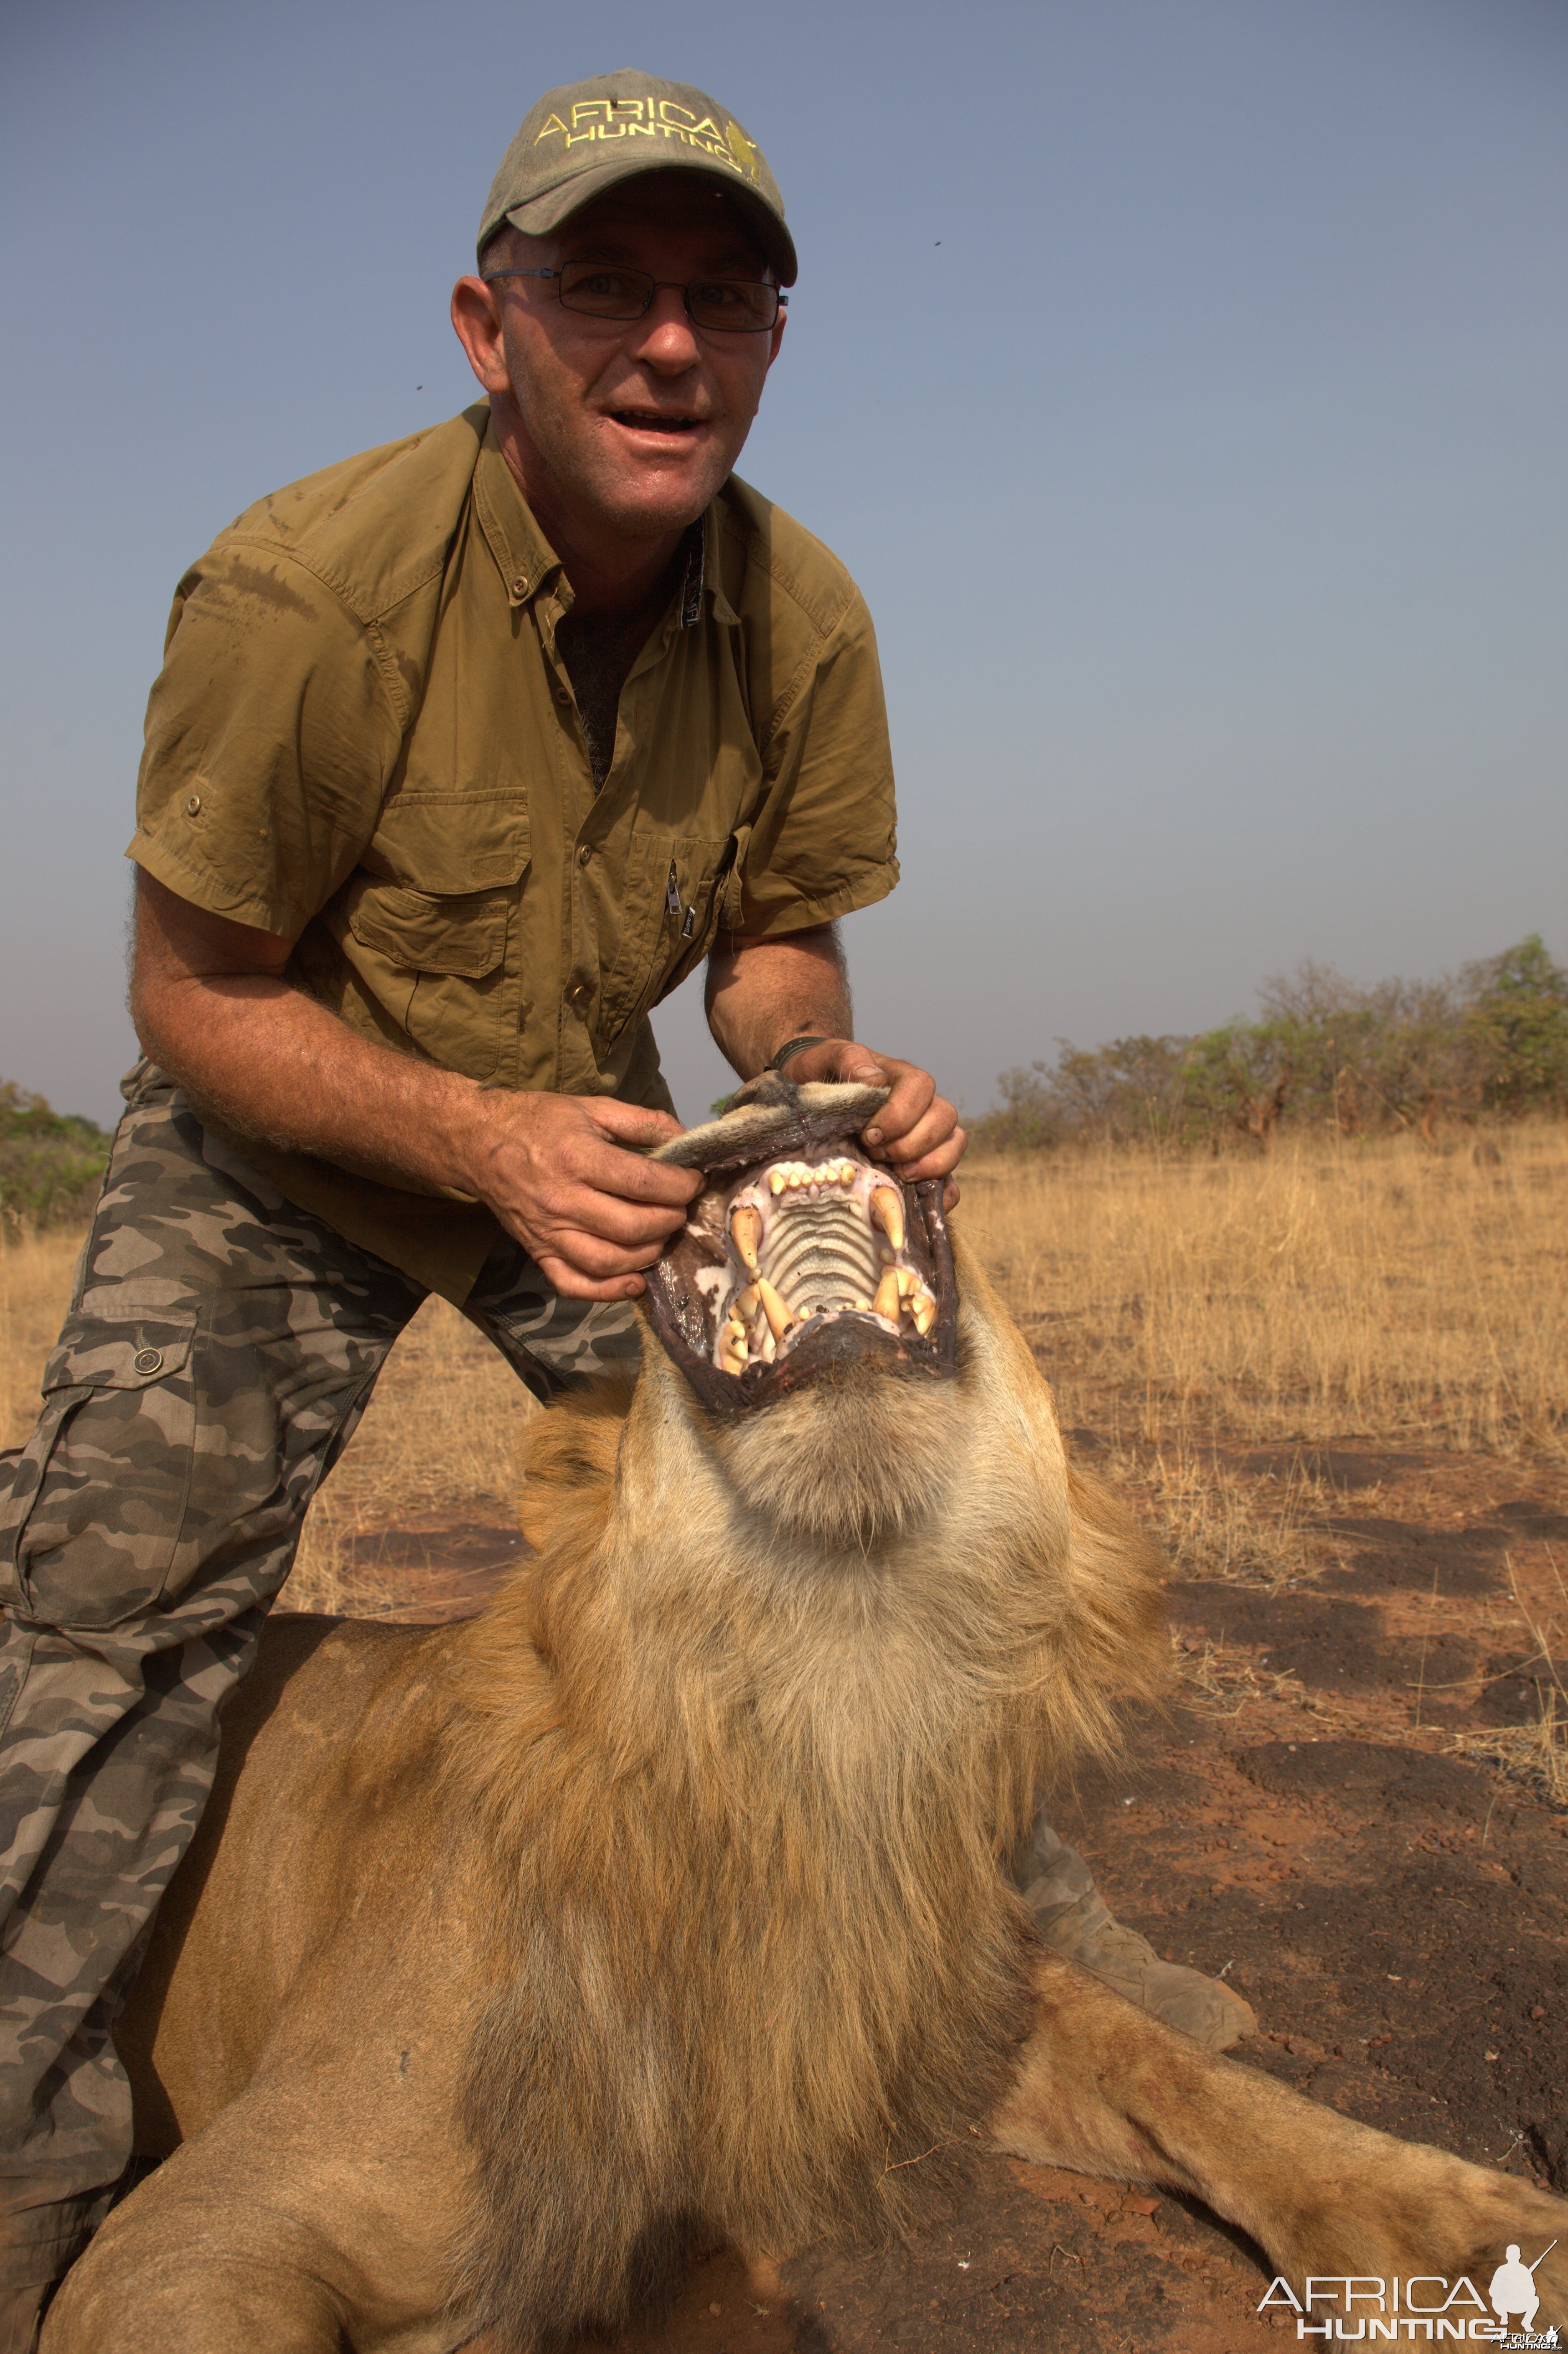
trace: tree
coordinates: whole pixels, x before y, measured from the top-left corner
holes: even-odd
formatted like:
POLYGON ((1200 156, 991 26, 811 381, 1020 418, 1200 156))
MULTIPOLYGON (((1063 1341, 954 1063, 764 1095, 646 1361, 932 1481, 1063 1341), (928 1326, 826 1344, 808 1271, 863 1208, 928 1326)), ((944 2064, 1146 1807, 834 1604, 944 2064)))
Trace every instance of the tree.
POLYGON ((1494 959, 1465 967, 1460 980, 1470 999, 1463 1018, 1464 1032, 1482 1059, 1481 1082, 1488 1103, 1505 1112, 1568 1106, 1568 971, 1552 961, 1539 933, 1534 933, 1494 959))

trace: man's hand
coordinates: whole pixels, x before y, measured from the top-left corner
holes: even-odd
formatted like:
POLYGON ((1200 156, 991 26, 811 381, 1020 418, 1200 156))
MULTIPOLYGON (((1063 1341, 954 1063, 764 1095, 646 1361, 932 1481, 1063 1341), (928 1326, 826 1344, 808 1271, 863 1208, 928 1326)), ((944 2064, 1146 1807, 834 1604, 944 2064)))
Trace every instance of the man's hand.
POLYGON ((701 1183, 695 1173, 646 1162, 638 1152, 681 1132, 672 1117, 613 1100, 482 1088, 473 1080, 362 1037, 283 978, 291 942, 196 908, 139 870, 132 1013, 143 1047, 207 1115, 247 1136, 378 1171, 471 1193, 486 1203, 565 1296, 599 1299, 631 1299, 644 1291, 640 1271, 656 1259, 701 1183))
POLYGON ((789 1058, 782 1075, 790 1080, 858 1081, 892 1087, 890 1097, 863 1140, 871 1152, 892 1166, 903 1181, 948 1178, 944 1199, 950 1209, 959 1195, 950 1177, 968 1143, 953 1105, 938 1095, 931 1075, 905 1061, 867 1049, 847 1035, 853 1018, 843 953, 834 925, 811 927, 773 940, 720 934, 710 957, 705 1004, 714 1037, 737 1071, 747 1078, 758 1073, 791 1035, 814 1036, 822 1043, 789 1058))
POLYGON ((468 1109, 462 1139, 466 1186, 482 1198, 563 1296, 603 1300, 635 1298, 645 1289, 640 1271, 651 1266, 684 1221, 686 1207, 703 1182, 698 1172, 646 1161, 639 1153, 682 1132, 670 1115, 603 1097, 578 1098, 541 1092, 519 1094, 491 1091, 477 1094, 468 1109))
MULTIPOLYGON (((794 1083, 821 1080, 890 1085, 893 1090, 874 1124, 863 1130, 863 1140, 874 1156, 888 1163, 904 1182, 949 1177, 967 1148, 968 1140, 952 1104, 938 1093, 934 1077, 917 1066, 846 1039, 829 1039, 789 1058, 782 1075, 794 1083)), ((949 1209, 959 1199, 958 1184, 949 1181, 943 1196, 949 1209)))

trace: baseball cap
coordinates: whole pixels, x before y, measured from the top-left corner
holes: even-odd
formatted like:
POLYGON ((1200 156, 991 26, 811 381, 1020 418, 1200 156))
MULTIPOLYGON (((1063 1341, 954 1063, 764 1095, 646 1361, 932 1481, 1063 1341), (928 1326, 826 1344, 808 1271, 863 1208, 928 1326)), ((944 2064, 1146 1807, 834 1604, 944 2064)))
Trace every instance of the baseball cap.
POLYGON ((779 189, 761 152, 733 116, 696 87, 625 69, 550 90, 536 102, 508 147, 490 189, 479 234, 479 247, 506 221, 531 234, 548 233, 591 199, 635 174, 674 167, 694 171, 726 189, 747 215, 768 258, 784 286, 794 283, 799 265, 779 189))

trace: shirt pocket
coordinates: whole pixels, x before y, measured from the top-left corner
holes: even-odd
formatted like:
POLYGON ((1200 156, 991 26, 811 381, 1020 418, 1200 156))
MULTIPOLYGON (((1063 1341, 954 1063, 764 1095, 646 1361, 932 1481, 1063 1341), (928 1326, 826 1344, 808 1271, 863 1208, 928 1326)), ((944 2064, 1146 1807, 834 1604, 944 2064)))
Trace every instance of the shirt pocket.
POLYGON ((186 1519, 195 1458, 196 1405, 192 1356, 197 1320, 196 1309, 144 1311, 128 1306, 116 1315, 80 1310, 69 1316, 43 1378, 43 1414, 16 1467, 6 1518, 6 1581, 29 1615, 47 1624, 104 1628, 152 1606, 163 1594, 186 1519))
POLYGON ((691 835, 654 832, 633 834, 628 864, 626 896, 618 953, 600 993, 599 1023, 602 1042, 607 1047, 702 963, 718 929, 727 883, 736 855, 736 836, 691 835))
POLYGON ((402 797, 387 811, 369 856, 387 873, 361 872, 344 895, 342 945, 366 987, 420 1053, 480 1081, 493 1076, 519 1013, 520 980, 505 969, 509 932, 531 854, 526 801, 520 793, 483 801, 461 794, 425 793, 402 797))

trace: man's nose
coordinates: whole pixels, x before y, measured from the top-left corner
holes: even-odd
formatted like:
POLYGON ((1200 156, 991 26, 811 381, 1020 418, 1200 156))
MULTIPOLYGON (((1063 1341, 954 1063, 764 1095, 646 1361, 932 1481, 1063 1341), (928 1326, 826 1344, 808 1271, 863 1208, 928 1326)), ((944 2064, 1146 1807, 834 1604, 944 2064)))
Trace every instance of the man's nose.
POLYGON ((667 373, 681 373, 699 363, 702 349, 685 309, 684 292, 680 286, 665 285, 657 288, 648 313, 643 315, 630 342, 634 355, 667 373))

